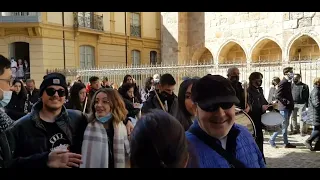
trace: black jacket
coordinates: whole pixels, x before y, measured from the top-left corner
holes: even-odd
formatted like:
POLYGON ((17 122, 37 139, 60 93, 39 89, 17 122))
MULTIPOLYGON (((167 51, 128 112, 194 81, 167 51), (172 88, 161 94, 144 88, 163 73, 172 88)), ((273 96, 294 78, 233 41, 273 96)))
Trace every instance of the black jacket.
POLYGON ((236 106, 242 108, 240 109, 245 109, 245 94, 244 90, 242 86, 242 83, 238 82, 234 83, 233 82, 231 83, 236 93, 236 95, 240 102, 239 104, 236 104, 236 106))
MULTIPOLYGON (((34 107, 31 113, 27 115, 15 122, 13 126, 0 135, 0 143, 2 148, 0 150, 0 166, 7 167, 20 167, 24 168, 27 167, 42 168, 47 167, 48 156, 50 149, 48 146, 48 140, 46 130, 39 117, 39 112, 42 107, 42 102, 38 102, 34 107)), ((66 110, 64 107, 60 116, 56 120, 57 124, 66 135, 70 142, 71 142, 70 151, 76 153, 81 153, 81 149, 84 132, 87 125, 87 120, 86 116, 79 111, 75 110, 66 110)))
POLYGON ((280 82, 278 86, 278 88, 276 92, 276 98, 278 101, 278 109, 281 110, 293 110, 294 108, 294 102, 292 94, 291 82, 290 82, 285 78, 283 78, 280 82))
POLYGON ((131 117, 132 118, 136 118, 137 114, 138 115, 140 111, 140 109, 136 108, 134 108, 133 102, 127 99, 128 98, 123 98, 123 100, 125 104, 125 106, 128 112, 127 117, 127 118, 131 117))
MULTIPOLYGON (((69 101, 65 103, 66 110, 67 109, 69 109, 78 110, 82 112, 84 107, 81 108, 83 109, 77 109, 77 107, 73 104, 72 104, 70 100, 69 101)), ((90 104, 89 99, 87 102, 85 113, 87 113, 87 115, 90 111, 90 106, 89 108, 90 104)))
POLYGON ((292 83, 292 91, 293 99, 295 104, 305 104, 307 108, 308 107, 309 93, 309 89, 308 85, 305 84, 301 82, 300 82, 296 84, 294 83, 292 83))
POLYGON ((34 89, 31 95, 30 91, 26 92, 28 93, 28 105, 29 103, 28 111, 31 112, 33 106, 37 101, 38 103, 38 101, 40 97, 40 90, 38 89, 34 89))
MULTIPOLYGON (((152 96, 154 97, 149 97, 148 100, 143 103, 142 111, 141 109, 142 114, 148 113, 150 110, 155 109, 160 109, 162 110, 161 106, 158 100, 156 95, 152 96)), ((175 97, 171 106, 168 113, 177 118, 178 116, 179 109, 178 100, 177 96, 175 94, 175 97)), ((164 102, 162 102, 163 104, 164 106, 164 102)))
POLYGON ((268 103, 264 96, 262 87, 256 88, 252 86, 249 86, 248 90, 247 88, 248 96, 248 104, 250 105, 250 109, 249 113, 248 113, 254 122, 256 126, 257 129, 262 127, 261 120, 261 115, 265 113, 262 108, 263 105, 268 105, 268 103))
POLYGON ((14 91, 12 94, 12 97, 8 105, 5 107, 7 115, 13 120, 17 120, 27 114, 24 111, 26 105, 26 108, 28 108, 28 104, 26 104, 26 97, 17 95, 14 91))
POLYGON ((320 86, 314 86, 314 88, 311 92, 309 100, 308 115, 308 117, 309 121, 314 123, 314 126, 320 126, 320 86))

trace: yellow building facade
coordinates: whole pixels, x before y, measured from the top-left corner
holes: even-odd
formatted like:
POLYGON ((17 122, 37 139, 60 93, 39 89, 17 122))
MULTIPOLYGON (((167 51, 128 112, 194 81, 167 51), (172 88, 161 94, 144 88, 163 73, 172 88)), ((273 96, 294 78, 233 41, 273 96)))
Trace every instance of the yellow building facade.
POLYGON ((156 64, 161 62, 160 57, 160 48, 161 50, 160 35, 161 18, 159 12, 1 12, 0 17, 0 54, 10 58, 27 60, 30 65, 30 70, 31 78, 36 80, 37 87, 41 82, 43 77, 46 73, 47 69, 62 68, 70 69, 73 68, 84 68, 110 66, 115 65, 156 64))

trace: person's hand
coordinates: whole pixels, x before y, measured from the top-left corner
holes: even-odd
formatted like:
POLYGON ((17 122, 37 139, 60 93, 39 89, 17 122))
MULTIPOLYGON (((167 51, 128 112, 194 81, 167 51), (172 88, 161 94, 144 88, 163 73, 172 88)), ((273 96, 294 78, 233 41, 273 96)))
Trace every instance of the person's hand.
POLYGON ((262 105, 262 110, 265 111, 271 106, 273 105, 262 105))
POLYGON ((132 132, 134 127, 131 121, 128 120, 127 124, 126 125, 127 133, 129 137, 131 133, 132 132))
POLYGON ((80 154, 72 153, 67 150, 57 150, 49 153, 48 157, 48 161, 47 164, 49 168, 65 168, 80 167, 78 166, 82 163, 80 154))

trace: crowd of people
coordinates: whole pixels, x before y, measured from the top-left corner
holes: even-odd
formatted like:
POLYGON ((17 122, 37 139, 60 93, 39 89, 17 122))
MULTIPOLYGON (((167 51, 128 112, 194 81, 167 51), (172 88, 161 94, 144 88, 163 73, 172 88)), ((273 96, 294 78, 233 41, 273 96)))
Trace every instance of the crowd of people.
MULTIPOLYGON (((309 120, 313 121, 314 129, 310 137, 305 143, 310 150, 320 150, 319 138, 320 134, 320 103, 320 78, 316 79, 309 99, 309 87, 301 82, 301 75, 293 73, 293 68, 289 67, 283 69, 283 79, 275 77, 272 83, 275 87, 270 90, 268 101, 264 96, 261 87, 263 76, 260 72, 253 72, 249 78, 249 86, 245 87, 239 81, 240 70, 235 67, 228 69, 227 78, 222 76, 209 74, 202 77, 185 77, 183 82, 179 85, 178 95, 174 94, 176 82, 175 78, 170 74, 155 75, 146 79, 145 87, 138 87, 131 75, 126 75, 120 87, 115 87, 106 77, 102 79, 95 76, 89 78, 89 87, 83 83, 80 76, 69 86, 64 75, 57 73, 52 73, 45 75, 39 89, 35 89, 35 83, 32 79, 28 79, 25 84, 19 79, 13 77, 10 60, 0 55, 0 167, 8 168, 17 167, 82 168, 142 168, 146 167, 163 168, 262 168, 267 167, 263 152, 263 130, 264 126, 261 122, 261 116, 268 111, 272 111, 277 103, 279 112, 283 116, 282 131, 285 149, 296 147, 288 142, 287 132, 290 117, 292 117, 292 134, 300 132, 307 133, 300 124, 300 130, 297 121, 297 113, 301 123, 301 114, 307 108, 309 120), (247 128, 236 123, 236 106, 250 115, 257 130, 255 139, 247 128), (316 140, 315 147, 311 145, 316 140)), ((275 139, 280 132, 274 132, 269 142, 271 146, 276 147, 275 139)))
POLYGON ((25 80, 30 79, 30 67, 28 62, 25 58, 24 60, 22 59, 15 60, 13 56, 11 59, 11 65, 12 77, 16 78, 17 79, 25 81, 25 80))

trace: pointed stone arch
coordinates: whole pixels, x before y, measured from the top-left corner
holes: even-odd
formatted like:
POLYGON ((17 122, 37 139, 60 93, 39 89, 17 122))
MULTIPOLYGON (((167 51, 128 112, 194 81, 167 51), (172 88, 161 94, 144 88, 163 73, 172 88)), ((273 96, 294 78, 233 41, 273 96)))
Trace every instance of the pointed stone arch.
POLYGON ((213 55, 209 49, 205 47, 200 47, 202 48, 197 49, 194 53, 192 57, 192 62, 194 63, 198 62, 199 63, 208 63, 212 62, 213 64, 213 59, 214 61, 213 55))
POLYGON ((251 53, 251 62, 255 63, 258 62, 277 62, 282 61, 282 49, 278 42, 273 38, 267 37, 265 37, 260 39, 252 46, 251 53))
POLYGON ((222 45, 219 49, 217 55, 218 63, 221 64, 241 63, 246 63, 248 58, 247 59, 247 54, 246 50, 242 44, 238 41, 233 39, 231 39, 222 44, 222 45))
POLYGON ((319 46, 320 42, 316 35, 312 34, 314 33, 309 33, 301 32, 291 38, 288 42, 286 51, 287 55, 289 61, 308 60, 319 59, 320 57, 320 51, 319 46))

